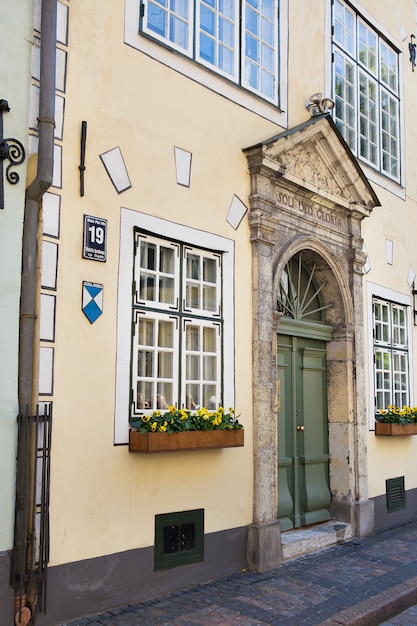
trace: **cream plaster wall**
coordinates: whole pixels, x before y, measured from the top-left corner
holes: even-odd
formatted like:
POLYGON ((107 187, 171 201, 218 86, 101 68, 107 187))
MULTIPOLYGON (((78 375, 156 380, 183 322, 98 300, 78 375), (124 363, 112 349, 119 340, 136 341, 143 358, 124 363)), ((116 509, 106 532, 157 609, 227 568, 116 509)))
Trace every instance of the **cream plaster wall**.
POLYGON ((51 565, 154 544, 154 514, 204 507, 206 533, 246 525, 252 521, 252 490, 251 375, 251 262, 248 226, 245 219, 236 232, 225 220, 234 193, 247 203, 250 188, 243 148, 277 132, 277 127, 123 44, 123 2, 71 3, 68 69, 66 95, 56 333, 51 501, 51 565), (129 454, 126 446, 113 446, 120 211, 122 206, 235 240, 235 318, 236 410, 245 428, 245 447, 241 449, 151 455, 129 454), (99 263, 81 259, 83 213, 108 219, 107 263, 99 263), (118 196, 98 156, 115 147, 120 146, 133 188, 118 196), (91 326, 81 311, 81 286, 83 279, 104 284, 104 314, 91 326), (191 188, 178 187, 175 179, 174 145, 192 153, 191 188), (79 196, 80 121, 88 122, 84 198, 79 196))
MULTIPOLYGON (((14 501, 14 489, 16 466, 16 417, 18 413, 17 385, 18 351, 18 336, 22 227, 26 171, 26 162, 13 170, 20 175, 20 182, 15 186, 10 185, 4 176, 5 209, 0 211, 0 292, 1 296, 0 319, 0 470, 0 499, 1 505, 0 528, 0 551, 11 549, 13 542, 14 501)), ((32 5, 21 0, 3 5, 0 29, 0 98, 8 101, 10 112, 3 112, 4 137, 16 137, 27 149, 27 130, 32 22, 32 5)), ((3 170, 10 162, 5 160, 3 170)))
MULTIPOLYGON (((417 274, 417 250, 415 244, 415 236, 417 225, 417 183, 415 175, 415 161, 414 148, 417 138, 417 129, 415 123, 415 103, 417 95, 416 74, 410 66, 408 45, 411 33, 415 33, 414 3, 405 1, 393 4, 387 1, 366 3, 369 11, 386 31, 396 40, 400 48, 401 76, 403 84, 402 105, 404 164, 403 181, 405 188, 390 185, 374 176, 372 184, 383 206, 375 208, 371 217, 363 222, 363 234, 372 270, 365 276, 365 286, 368 281, 399 293, 411 299, 411 289, 407 281, 410 265, 417 274), (393 263, 388 264, 384 245, 386 240, 393 241, 393 263), (403 26, 407 38, 401 39, 401 26, 403 26), (386 187, 395 192, 390 193, 386 187)), ((374 431, 370 429, 368 440, 368 462, 369 496, 373 497, 385 494, 385 479, 405 475, 405 489, 417 488, 416 458, 417 454, 417 437, 399 437, 395 438, 375 437, 374 431)), ((411 376, 412 402, 416 404, 416 390, 415 378, 417 371, 416 349, 417 343, 416 327, 412 326, 410 341, 412 375, 411 376)), ((369 396, 368 401, 369 419, 372 423, 373 408, 369 396)), ((368 324, 366 326, 366 341, 370 344, 368 324)), ((368 368, 368 383, 372 384, 370 372, 372 368, 368 368)), ((366 299, 366 288, 363 295, 366 299)))
MULTIPOLYGON (((251 320, 251 253, 246 219, 235 232, 225 218, 234 193, 248 205, 249 174, 242 150, 283 130, 267 118, 255 114, 124 44, 124 1, 70 2, 69 48, 66 95, 56 335, 51 503, 51 565, 152 544, 154 514, 203 506, 206 512, 206 533, 252 522, 252 465, 251 320), (246 429, 244 449, 149 456, 130 454, 125 446, 113 447, 120 207, 122 206, 235 240, 235 350, 236 408, 246 429), (108 219, 107 263, 99 263, 81 259, 83 213, 108 219), (118 197, 98 156, 119 145, 133 186, 118 197), (92 326, 81 312, 82 280, 104 283, 104 313, 92 326), (191 188, 178 187, 175 180, 174 146, 192 152, 191 188), (88 121, 84 198, 79 196, 80 121, 88 121)), ((416 189, 412 169, 406 200, 373 185, 383 204, 362 224, 372 268, 365 280, 407 291, 406 278, 410 262, 417 268, 413 236, 416 189), (385 237, 394 241, 394 265, 388 269, 380 254, 385 255, 385 237)), ((327 16, 324 3, 316 0, 307 12, 301 0, 290 3, 289 81, 290 127, 309 119, 304 104, 310 94, 328 89, 328 77, 322 55, 326 44, 324 33, 327 16)), ((384 473, 417 475, 403 460, 411 458, 417 442, 377 441, 370 431, 368 445, 369 496, 381 494, 380 478, 384 473)), ((404 0, 393 9, 391 1, 365 2, 369 12, 399 41, 398 27, 405 22, 408 34, 414 31, 413 7, 404 0)), ((412 75, 404 42, 405 110, 411 123, 417 73, 412 75)), ((405 131, 407 159, 412 167, 415 130, 411 126, 405 131)))

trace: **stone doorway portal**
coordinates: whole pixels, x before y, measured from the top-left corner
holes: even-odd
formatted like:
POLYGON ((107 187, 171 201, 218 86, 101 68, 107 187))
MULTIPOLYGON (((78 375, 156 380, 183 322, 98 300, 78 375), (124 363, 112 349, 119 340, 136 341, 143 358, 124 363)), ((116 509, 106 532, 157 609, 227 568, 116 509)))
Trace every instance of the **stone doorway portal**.
MULTIPOLYGON (((304 320, 287 319, 277 300, 280 282, 290 259, 302 253, 303 262, 310 271, 313 266, 322 304, 322 324, 330 329, 330 337, 308 336, 304 339, 325 341, 324 359, 326 374, 329 447, 328 489, 329 503, 317 508, 327 509, 331 517, 351 524, 353 535, 364 536, 374 530, 373 507, 367 493, 366 437, 367 433, 362 279, 365 260, 361 235, 361 222, 379 204, 378 199, 329 115, 313 117, 305 123, 246 150, 251 180, 249 223, 252 247, 253 287, 253 422, 254 444, 254 500, 253 519, 248 536, 248 566, 260 572, 281 563, 281 523, 277 518, 281 474, 278 466, 279 450, 277 419, 279 392, 277 381, 277 336, 298 337, 297 329, 304 320)), ((305 321, 313 329, 321 325, 316 320, 305 321)), ((305 355, 317 346, 303 345, 305 355)), ((305 517, 306 510, 296 514, 305 517)), ((291 351, 295 344, 291 338, 291 351)))

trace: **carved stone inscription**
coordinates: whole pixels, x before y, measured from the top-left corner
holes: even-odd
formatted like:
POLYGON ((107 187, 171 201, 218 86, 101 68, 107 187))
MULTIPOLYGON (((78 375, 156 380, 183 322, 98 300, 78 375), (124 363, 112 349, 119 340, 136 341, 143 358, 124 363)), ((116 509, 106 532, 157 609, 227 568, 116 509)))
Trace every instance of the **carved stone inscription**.
POLYGON ((271 185, 262 181, 258 181, 258 190, 268 196, 273 198, 276 204, 284 208, 293 210, 300 214, 326 224, 335 229, 342 231, 346 231, 347 227, 345 220, 334 212, 317 204, 302 198, 298 197, 290 192, 280 191, 273 186, 271 191, 271 185))

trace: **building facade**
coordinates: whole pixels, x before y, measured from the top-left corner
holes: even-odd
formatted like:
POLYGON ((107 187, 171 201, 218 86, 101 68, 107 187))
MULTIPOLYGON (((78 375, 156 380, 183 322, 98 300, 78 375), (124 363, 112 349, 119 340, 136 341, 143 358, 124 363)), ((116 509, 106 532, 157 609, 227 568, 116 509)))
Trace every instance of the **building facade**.
MULTIPOLYGON (((32 35, 42 42, 52 11, 56 21, 54 76, 55 137, 51 151, 53 178, 39 196, 38 265, 32 402, 40 415, 53 413, 52 439, 47 449, 47 493, 33 527, 47 530, 40 552, 47 548, 48 604, 35 610, 37 623, 47 626, 250 567, 259 572, 278 565, 286 558, 285 537, 303 527, 335 521, 345 537, 362 536, 417 515, 414 437, 375 436, 375 416, 389 405, 414 406, 414 291, 416 261, 413 242, 417 190, 413 174, 416 5, 410 0, 401 0, 394 9, 389 1, 314 0, 306 11, 303 2, 245 0, 240 2, 127 0, 82 3, 75 0, 43 1, 36 12, 45 16, 32 35), (133 423, 169 406, 185 409, 233 407, 244 429, 244 446, 144 454, 128 443, 133 423)), ((36 95, 44 83, 34 55, 28 142, 33 156, 40 150, 42 133, 36 95)))

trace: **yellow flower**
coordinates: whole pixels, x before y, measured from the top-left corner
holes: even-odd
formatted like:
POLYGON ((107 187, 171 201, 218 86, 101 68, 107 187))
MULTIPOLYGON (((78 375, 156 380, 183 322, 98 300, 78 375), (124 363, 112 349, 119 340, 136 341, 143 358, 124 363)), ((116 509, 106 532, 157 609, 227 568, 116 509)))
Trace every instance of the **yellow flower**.
POLYGON ((151 428, 153 432, 155 432, 157 428, 157 422, 153 422, 151 428))
POLYGON ((168 425, 167 421, 164 421, 164 424, 159 427, 159 432, 166 432, 167 428, 167 423, 168 425))
POLYGON ((174 405, 170 405, 168 408, 168 411, 171 413, 175 413, 176 411, 176 407, 174 405))
POLYGON ((159 417, 161 415, 161 411, 159 410, 154 410, 152 414, 152 416, 157 417, 159 417))
POLYGON ((231 407, 230 406, 228 410, 231 415, 234 415, 234 409, 231 407))
POLYGON ((141 419, 143 420, 141 421, 146 423, 150 421, 150 416, 148 415, 143 415, 141 419))

